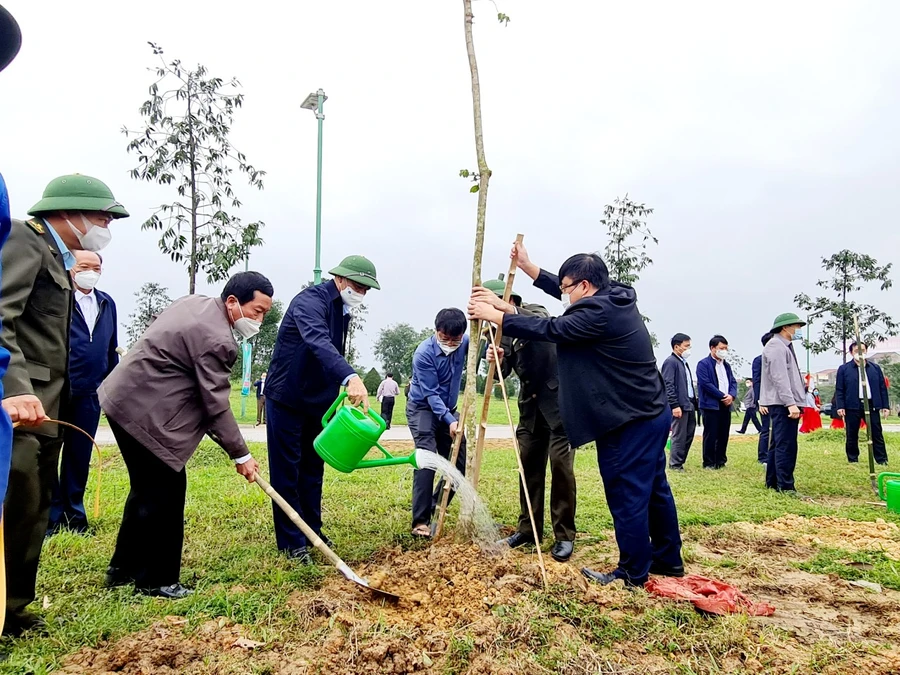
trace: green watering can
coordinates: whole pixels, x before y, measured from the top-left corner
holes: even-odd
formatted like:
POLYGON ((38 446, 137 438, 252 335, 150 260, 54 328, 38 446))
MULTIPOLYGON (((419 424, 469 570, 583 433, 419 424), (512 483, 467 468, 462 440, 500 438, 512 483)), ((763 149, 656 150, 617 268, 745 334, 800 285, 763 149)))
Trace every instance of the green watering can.
POLYGON ((416 468, 415 453, 405 457, 394 457, 377 442, 387 427, 384 420, 370 408, 367 413, 355 406, 340 406, 347 396, 345 391, 336 400, 322 418, 323 430, 314 441, 314 449, 324 461, 336 470, 349 474, 356 469, 409 464, 416 468), (378 448, 386 457, 368 460, 363 459, 373 447, 378 448))
POLYGON ((886 473, 879 474, 877 479, 879 498, 886 501, 887 509, 896 513, 900 513, 900 481, 896 480, 889 481, 885 481, 886 478, 896 478, 900 479, 900 473, 886 473))

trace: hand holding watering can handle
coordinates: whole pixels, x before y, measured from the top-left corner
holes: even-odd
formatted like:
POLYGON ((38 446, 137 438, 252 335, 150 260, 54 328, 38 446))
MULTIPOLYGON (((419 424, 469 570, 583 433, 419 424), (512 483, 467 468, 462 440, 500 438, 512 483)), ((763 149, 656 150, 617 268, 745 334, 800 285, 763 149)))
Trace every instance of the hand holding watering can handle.
POLYGON ((879 498, 884 501, 887 501, 885 492, 884 487, 884 482, 886 478, 900 478, 900 473, 883 472, 879 474, 877 478, 878 490, 879 498))
MULTIPOLYGON (((325 428, 340 406, 347 397, 348 396, 346 392, 341 392, 341 393, 322 418, 322 426, 325 428)), ((386 424, 382 417, 376 413, 371 408, 366 411, 367 416, 373 420, 379 426, 379 435, 386 430, 386 424)))

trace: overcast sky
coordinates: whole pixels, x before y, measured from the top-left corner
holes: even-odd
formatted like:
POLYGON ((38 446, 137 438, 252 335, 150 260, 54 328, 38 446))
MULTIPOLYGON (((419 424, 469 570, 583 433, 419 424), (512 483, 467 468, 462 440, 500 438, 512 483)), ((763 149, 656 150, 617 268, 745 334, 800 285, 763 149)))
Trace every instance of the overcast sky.
MULTIPOLYGON (((553 271, 572 252, 602 250, 607 240, 599 222, 604 205, 626 193, 656 210, 648 223, 660 242, 636 287, 641 309, 664 344, 678 330, 693 336, 699 358, 710 335, 721 331, 744 357, 759 353, 759 337, 800 291, 813 293, 822 258, 846 247, 892 263, 898 258, 897 187, 900 176, 900 50, 896 46, 900 2, 550 2, 497 0, 512 20, 508 27, 498 25, 492 2, 475 2, 487 159, 492 171, 483 274, 488 277, 507 269, 509 243, 521 231, 534 260, 553 271)), ((131 179, 122 126, 138 127, 154 60, 146 41, 159 42, 169 57, 206 65, 212 74, 240 79, 246 99, 234 125, 233 142, 267 176, 263 193, 235 181, 245 220, 263 219, 266 246, 252 254, 251 267, 268 275, 285 303, 311 278, 314 259, 316 128, 314 115, 298 106, 310 91, 325 89, 323 268, 328 269, 349 253, 372 258, 384 291, 370 293, 368 323, 361 344, 364 365, 373 365, 371 346, 379 329, 395 321, 428 326, 439 308, 465 305, 470 282, 476 199, 457 171, 476 166, 461 0, 301 2, 207 0, 136 2, 117 0, 1 0, 20 23, 25 38, 18 58, 0 77, 0 166, 8 184, 14 217, 23 217, 52 177, 75 171, 105 180, 133 217, 115 223, 100 287, 115 297, 123 320, 133 309, 133 293, 146 281, 161 282, 177 297, 187 292, 187 274, 157 250, 155 234, 139 227, 157 204, 172 200, 172 191, 131 179)), ((897 317, 900 303, 893 292, 861 294, 897 317)), ((516 288, 529 300, 545 299, 552 312, 562 312, 559 303, 529 288, 521 276, 516 288)), ((832 366, 839 356, 814 357, 813 369, 832 366)))

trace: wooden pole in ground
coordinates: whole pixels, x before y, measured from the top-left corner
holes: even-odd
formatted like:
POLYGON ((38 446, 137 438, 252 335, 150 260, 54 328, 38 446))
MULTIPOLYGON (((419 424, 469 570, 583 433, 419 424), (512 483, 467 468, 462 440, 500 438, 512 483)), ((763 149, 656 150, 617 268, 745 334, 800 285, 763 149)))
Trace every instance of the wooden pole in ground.
MULTIPOLYGON (((504 378, 501 370, 498 370, 499 380, 513 441, 514 449, 517 461, 518 471, 528 512, 544 586, 545 590, 549 584, 540 544, 541 538, 537 529, 527 485, 526 478, 512 416, 504 378)), ((491 322, 485 322, 490 332, 492 344, 497 355, 499 347, 499 327, 495 330, 491 322)))
MULTIPOLYGON (((451 486, 449 481, 445 479, 441 497, 441 501, 433 538, 435 540, 439 539, 443 530, 443 526, 449 501, 451 486)), ((460 425, 457 435, 454 439, 450 459, 451 465, 455 466, 458 458, 462 438, 465 430, 460 425)), ((461 414, 461 419, 465 419, 470 405, 469 400, 464 398, 464 402, 461 414)), ((470 344, 470 349, 474 348, 470 344)))
POLYGON ((866 372, 866 359, 862 349, 862 344, 857 316, 854 314, 854 325, 856 341, 856 353, 859 357, 857 361, 860 383, 860 389, 863 395, 862 407, 863 419, 866 425, 866 439, 871 487, 878 494, 877 480, 875 471, 873 439, 871 429, 872 414, 880 414, 879 410, 873 413, 871 406, 871 398, 869 390, 870 384, 867 379, 866 372))
MULTIPOLYGON (((491 398, 496 372, 496 362, 489 362, 486 378, 480 422, 476 430, 476 443, 470 479, 473 486, 477 491, 486 436, 491 398)), ((510 301, 515 275, 517 268, 515 260, 511 260, 506 279, 506 285, 502 299, 506 302, 510 301)), ((496 337, 498 345, 502 335, 502 327, 496 327, 496 337)), ((516 243, 522 245, 524 234, 517 234, 516 243)))

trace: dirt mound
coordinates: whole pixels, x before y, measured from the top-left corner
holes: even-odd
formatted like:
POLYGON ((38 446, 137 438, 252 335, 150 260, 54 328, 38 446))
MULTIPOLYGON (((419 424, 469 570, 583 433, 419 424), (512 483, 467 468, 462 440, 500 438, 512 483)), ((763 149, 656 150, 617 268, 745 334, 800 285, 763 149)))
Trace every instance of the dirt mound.
POLYGON ((857 521, 829 516, 820 516, 809 518, 793 515, 788 515, 763 524, 735 523, 734 528, 759 535, 762 540, 782 539, 787 537, 793 541, 810 546, 825 546, 854 551, 881 551, 888 557, 900 561, 900 528, 896 523, 887 522, 880 518, 873 522, 865 521, 857 521))

